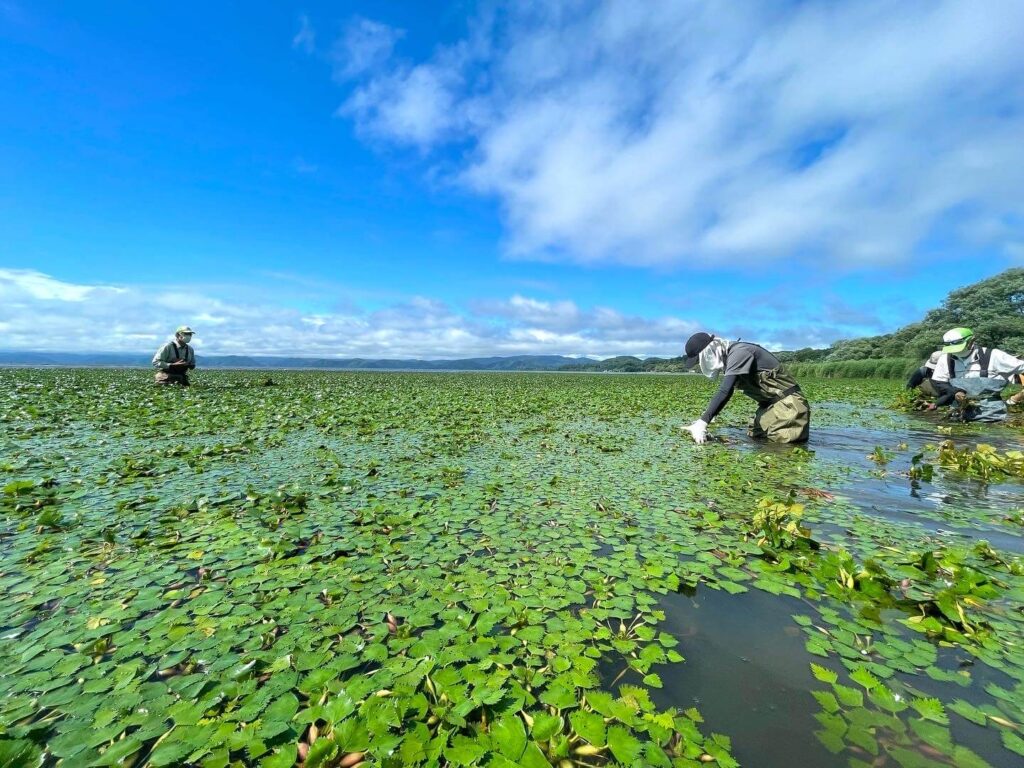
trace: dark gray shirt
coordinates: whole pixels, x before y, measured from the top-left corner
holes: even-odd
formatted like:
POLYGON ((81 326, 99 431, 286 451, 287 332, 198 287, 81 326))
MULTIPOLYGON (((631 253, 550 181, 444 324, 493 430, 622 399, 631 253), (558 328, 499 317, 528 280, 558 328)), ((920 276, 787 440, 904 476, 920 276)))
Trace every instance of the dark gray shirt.
POLYGON ((749 376, 755 379, 760 371, 778 369, 780 363, 776 357, 763 348, 755 344, 737 341, 730 345, 726 354, 725 367, 719 387, 701 418, 708 424, 725 407, 732 395, 741 377, 749 376))
POLYGON ((723 376, 737 376, 760 372, 764 370, 773 370, 779 367, 780 363, 776 357, 762 347, 755 344, 739 341, 730 345, 727 352, 723 376))

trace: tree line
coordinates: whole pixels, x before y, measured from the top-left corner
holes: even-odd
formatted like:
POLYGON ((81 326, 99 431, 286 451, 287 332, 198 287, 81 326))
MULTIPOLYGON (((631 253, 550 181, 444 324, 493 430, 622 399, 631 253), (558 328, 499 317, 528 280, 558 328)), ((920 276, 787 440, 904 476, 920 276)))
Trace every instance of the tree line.
MULTIPOLYGON (((972 328, 982 345, 997 347, 1018 356, 1024 355, 1024 268, 1013 268, 987 279, 951 292, 940 306, 928 312, 922 320, 908 325, 892 333, 871 337, 836 341, 829 347, 776 352, 776 356, 798 376, 830 378, 903 378, 940 346, 942 335, 951 328, 963 326, 972 328)), ((633 356, 619 356, 600 361, 563 366, 562 370, 619 372, 677 372, 683 370, 683 357, 640 359, 633 356)))

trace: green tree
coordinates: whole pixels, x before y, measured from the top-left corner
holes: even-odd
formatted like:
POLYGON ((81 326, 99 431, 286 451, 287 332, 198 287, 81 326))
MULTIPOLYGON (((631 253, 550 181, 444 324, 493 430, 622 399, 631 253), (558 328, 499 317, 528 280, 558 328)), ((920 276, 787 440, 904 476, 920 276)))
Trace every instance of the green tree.
POLYGON ((951 292, 941 306, 928 312, 923 320, 906 326, 890 334, 868 338, 838 341, 829 349, 825 359, 831 361, 901 358, 923 359, 941 344, 942 335, 951 328, 963 326, 972 328, 982 344, 997 347, 1016 355, 1024 354, 1024 268, 1013 268, 993 277, 951 292))

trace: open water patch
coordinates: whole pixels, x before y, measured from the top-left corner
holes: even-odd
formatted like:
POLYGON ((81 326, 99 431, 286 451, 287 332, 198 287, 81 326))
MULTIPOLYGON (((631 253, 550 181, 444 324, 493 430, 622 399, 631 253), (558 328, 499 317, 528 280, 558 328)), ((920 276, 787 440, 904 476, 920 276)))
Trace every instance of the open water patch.
POLYGON ((699 708, 709 732, 719 732, 731 737, 733 754, 743 766, 766 768, 791 768, 796 765, 835 768, 848 766, 846 756, 829 753, 815 736, 817 706, 809 692, 815 685, 804 646, 804 636, 790 616, 807 608, 800 600, 754 590, 736 595, 700 587, 692 596, 673 594, 664 597, 659 605, 666 613, 664 628, 680 640, 684 662, 659 669, 665 687, 654 692, 652 697, 659 707, 699 708))
MULTIPOLYGON (((805 449, 812 454, 815 473, 822 479, 822 489, 841 497, 851 511, 889 523, 918 526, 923 534, 968 540, 984 538, 1000 548, 1016 554, 1024 554, 1024 527, 1008 518, 1011 513, 1024 507, 1024 484, 1012 477, 988 482, 933 465, 930 479, 914 478, 915 456, 922 463, 934 462, 934 448, 944 440, 952 440, 956 446, 976 449, 979 444, 989 444, 1001 451, 1024 450, 1024 436, 1004 426, 976 425, 951 427, 922 417, 893 416, 888 418, 895 428, 885 429, 874 426, 819 427, 813 430, 805 449), (936 431, 940 428, 952 430, 952 435, 936 431)), ((769 456, 782 456, 793 447, 758 443, 751 445, 750 450, 769 456)), ((842 525, 842 518, 830 517, 826 521, 842 525)))

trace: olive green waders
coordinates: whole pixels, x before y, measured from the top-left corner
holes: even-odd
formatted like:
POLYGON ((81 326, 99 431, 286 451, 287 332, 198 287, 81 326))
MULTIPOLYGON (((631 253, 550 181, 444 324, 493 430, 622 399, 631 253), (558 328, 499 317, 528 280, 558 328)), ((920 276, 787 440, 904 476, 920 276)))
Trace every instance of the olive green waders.
POLYGON ((155 376, 155 383, 162 385, 179 385, 185 387, 189 387, 190 383, 186 373, 177 374, 166 371, 158 371, 155 376))
POLYGON ((797 443, 806 441, 809 435, 810 407, 796 380, 781 367, 773 370, 765 370, 758 373, 755 381, 743 376, 738 383, 740 390, 760 404, 751 422, 747 433, 752 437, 763 438, 780 443, 797 443))
POLYGON ((939 393, 935 388, 930 379, 926 379, 921 382, 918 388, 923 394, 929 397, 938 397, 939 393))

